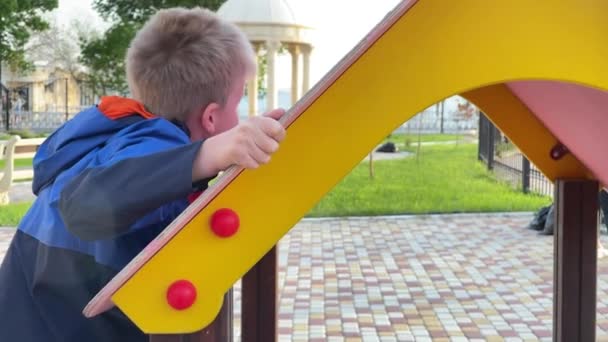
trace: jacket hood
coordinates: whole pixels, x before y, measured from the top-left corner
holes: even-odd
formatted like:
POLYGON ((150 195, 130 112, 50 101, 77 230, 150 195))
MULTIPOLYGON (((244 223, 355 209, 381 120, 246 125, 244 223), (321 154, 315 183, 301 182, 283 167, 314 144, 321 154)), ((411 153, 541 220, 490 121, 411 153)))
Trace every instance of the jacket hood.
POLYGON ((89 108, 79 113, 72 119, 67 122, 50 135, 39 148, 33 160, 34 176, 32 187, 35 196, 46 186, 52 183, 61 172, 71 167, 92 150, 102 147, 108 139, 122 129, 137 121, 154 118, 155 116, 146 110, 142 104, 134 100, 116 96, 103 97, 98 105, 89 108))

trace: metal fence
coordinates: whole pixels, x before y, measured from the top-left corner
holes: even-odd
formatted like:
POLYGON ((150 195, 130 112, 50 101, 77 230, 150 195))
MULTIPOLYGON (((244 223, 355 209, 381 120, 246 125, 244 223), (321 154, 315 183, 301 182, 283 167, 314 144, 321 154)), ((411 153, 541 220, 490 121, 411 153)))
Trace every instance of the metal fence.
POLYGON ((44 132, 49 132, 53 131, 68 120, 72 118, 82 108, 70 108, 67 114, 65 111, 59 112, 49 112, 13 111, 5 112, 0 115, 0 131, 21 131, 44 132))
POLYGON ((508 182, 526 193, 530 192, 548 196, 553 196, 553 183, 543 175, 541 171, 524 156, 519 149, 506 138, 499 129, 494 126, 490 120, 482 114, 480 114, 479 121, 479 134, 478 159, 484 163, 500 179, 508 182))
POLYGON ((479 139, 478 150, 478 159, 487 164, 489 170, 493 168, 494 149, 496 144, 496 138, 500 139, 500 133, 498 130, 485 115, 481 114, 479 115, 478 132, 479 139))
POLYGON ((470 118, 464 118, 449 112, 442 116, 436 109, 427 109, 417 114, 397 129, 398 132, 411 132, 434 133, 459 133, 477 130, 477 115, 475 115, 470 118))

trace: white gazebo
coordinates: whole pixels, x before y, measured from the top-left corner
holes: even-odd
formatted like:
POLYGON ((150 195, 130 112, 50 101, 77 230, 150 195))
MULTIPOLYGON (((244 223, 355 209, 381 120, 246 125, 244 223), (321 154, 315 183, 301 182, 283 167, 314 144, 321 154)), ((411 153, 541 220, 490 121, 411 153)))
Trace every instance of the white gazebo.
MULTIPOLYGON (((253 46, 257 55, 262 49, 266 51, 267 63, 267 108, 276 108, 278 104, 278 92, 276 78, 276 62, 279 49, 282 45, 286 46, 291 56, 292 62, 292 80, 291 93, 292 103, 296 102, 302 94, 310 89, 310 57, 312 50, 312 28, 299 20, 294 12, 292 0, 228 0, 219 8, 218 13, 221 17, 235 23, 245 32, 253 46), (302 81, 299 80, 300 56, 302 56, 302 81)), ((256 115, 258 110, 257 99, 258 99, 257 76, 248 84, 249 116, 256 115)))

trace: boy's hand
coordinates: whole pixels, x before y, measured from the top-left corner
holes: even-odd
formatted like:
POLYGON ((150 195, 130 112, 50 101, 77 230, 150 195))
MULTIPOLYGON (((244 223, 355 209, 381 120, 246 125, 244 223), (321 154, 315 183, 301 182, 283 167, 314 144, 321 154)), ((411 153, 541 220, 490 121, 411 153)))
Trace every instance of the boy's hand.
POLYGON ((195 162, 193 169, 193 181, 211 177, 233 165, 254 169, 269 162, 272 154, 276 152, 286 133, 284 127, 277 120, 286 112, 281 109, 277 109, 260 116, 253 117, 239 124, 233 128, 221 134, 209 138, 203 143, 195 162))
POLYGON ((273 153, 279 148, 279 143, 285 138, 285 129, 277 120, 284 114, 284 110, 273 110, 263 116, 253 117, 225 133, 225 136, 225 155, 225 160, 220 160, 220 169, 224 169, 232 165, 238 165, 247 168, 256 168, 269 162, 273 153))

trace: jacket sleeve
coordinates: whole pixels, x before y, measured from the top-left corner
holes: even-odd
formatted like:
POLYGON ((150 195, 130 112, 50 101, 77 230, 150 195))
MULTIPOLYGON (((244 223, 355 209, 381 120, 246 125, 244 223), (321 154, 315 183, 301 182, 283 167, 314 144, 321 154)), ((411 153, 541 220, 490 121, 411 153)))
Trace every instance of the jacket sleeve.
POLYGON ((143 137, 119 149, 105 162, 97 166, 88 168, 65 184, 60 194, 58 206, 61 217, 67 229, 83 240, 92 240, 113 238, 133 230, 144 228, 149 225, 168 224, 185 208, 184 200, 191 192, 207 186, 208 179, 192 184, 192 168, 194 160, 203 142, 198 142, 185 144, 161 137, 143 137))

